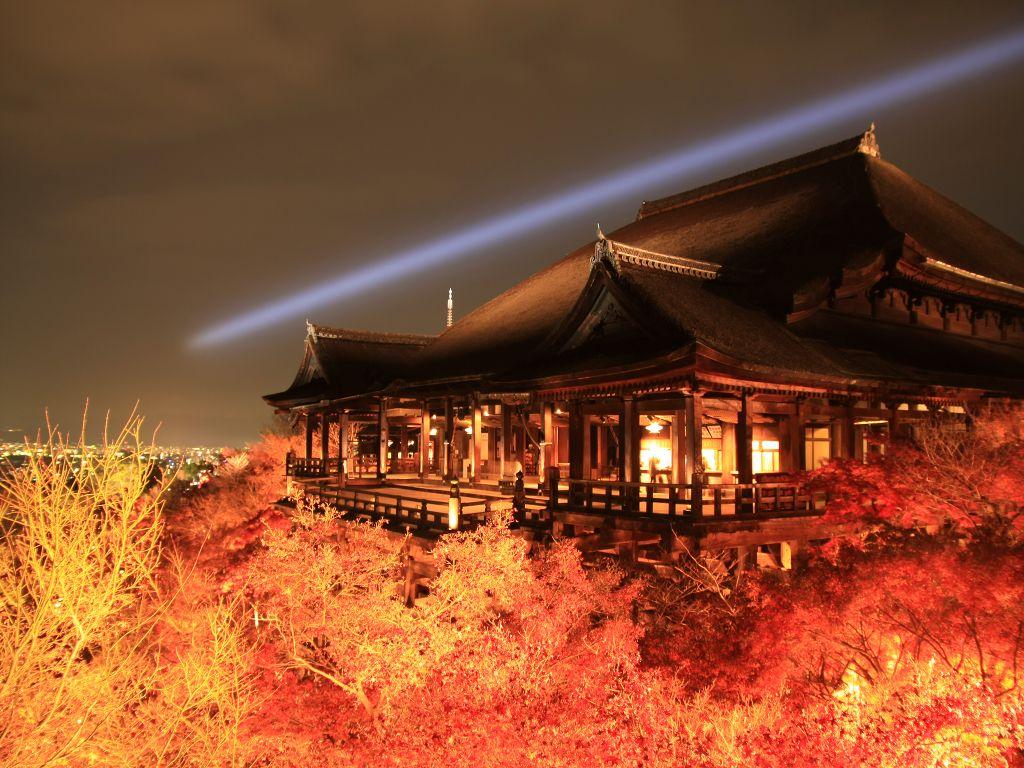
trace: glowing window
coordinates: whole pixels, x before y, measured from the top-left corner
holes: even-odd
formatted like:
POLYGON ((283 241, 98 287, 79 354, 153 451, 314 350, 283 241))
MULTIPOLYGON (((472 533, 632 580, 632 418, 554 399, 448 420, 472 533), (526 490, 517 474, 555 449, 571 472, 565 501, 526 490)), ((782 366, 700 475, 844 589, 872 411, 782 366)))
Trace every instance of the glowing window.
POLYGON ((701 453, 706 472, 721 472, 721 450, 716 448, 702 447, 701 453))
POLYGON ((775 472, 779 472, 780 444, 779 440, 752 440, 752 470, 755 474, 760 473, 775 472))
POLYGON ((831 428, 827 425, 810 425, 805 428, 805 469, 817 469, 831 457, 831 428))

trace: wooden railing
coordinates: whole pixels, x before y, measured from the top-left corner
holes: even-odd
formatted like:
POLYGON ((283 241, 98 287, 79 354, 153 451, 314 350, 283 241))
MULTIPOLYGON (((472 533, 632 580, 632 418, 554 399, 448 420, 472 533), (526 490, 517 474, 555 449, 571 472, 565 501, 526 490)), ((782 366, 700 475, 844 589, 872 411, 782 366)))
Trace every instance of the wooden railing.
POLYGON ((325 477, 338 474, 339 470, 339 458, 331 457, 325 460, 321 458, 301 458, 290 452, 286 458, 286 476, 300 478, 325 477))
MULTIPOLYGON (((317 457, 307 459, 299 457, 293 453, 289 453, 286 458, 286 475, 290 477, 304 478, 324 477, 339 474, 339 458, 330 456, 327 460, 317 457)), ((377 465, 375 460, 364 459, 358 459, 350 464, 349 475, 353 477, 375 477, 377 473, 377 465)), ((389 465, 389 472, 397 474, 416 474, 419 470, 419 463, 417 458, 393 459, 389 465)), ((435 467, 429 467, 430 471, 434 471, 435 467)))
POLYGON ((664 518, 773 517, 819 513, 824 510, 825 498, 823 492, 812 492, 794 483, 764 483, 697 486, 665 483, 635 483, 570 479, 559 482, 556 488, 549 489, 551 509, 615 516, 634 516, 664 518))
MULTIPOLYGON (((425 497, 421 494, 404 492, 386 487, 368 488, 346 488, 328 487, 308 490, 307 494, 333 506, 346 515, 363 516, 373 520, 384 519, 428 529, 444 531, 452 530, 450 523, 450 499, 443 497, 425 497)), ((472 528, 483 522, 494 504, 504 500, 485 498, 468 498, 464 496, 457 499, 456 530, 464 530, 472 528)))

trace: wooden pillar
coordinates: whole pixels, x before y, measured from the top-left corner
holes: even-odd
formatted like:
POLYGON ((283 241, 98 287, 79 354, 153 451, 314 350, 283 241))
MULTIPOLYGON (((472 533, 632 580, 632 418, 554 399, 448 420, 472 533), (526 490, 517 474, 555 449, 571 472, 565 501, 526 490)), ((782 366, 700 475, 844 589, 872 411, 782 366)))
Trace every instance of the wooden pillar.
POLYGON ((445 399, 445 416, 443 442, 444 450, 444 469, 445 479, 450 480, 456 476, 455 465, 455 447, 454 443, 455 439, 454 414, 452 399, 450 397, 445 399))
POLYGON ((470 459, 471 459, 470 476, 470 481, 475 482, 479 479, 481 471, 481 448, 482 426, 482 414, 480 405, 478 400, 475 397, 472 401, 471 412, 470 459))
POLYGON ((418 466, 420 480, 424 479, 428 473, 429 469, 429 450, 431 442, 430 434, 431 424, 430 414, 428 405, 425 401, 421 404, 420 425, 420 432, 418 445, 419 451, 419 459, 418 466))
POLYGON ((569 422, 569 445, 568 449, 569 459, 569 479, 585 479, 584 470, 585 459, 584 458, 586 445, 589 441, 584 438, 585 422, 580 402, 570 402, 568 418, 569 422))
POLYGON ((685 434, 683 452, 685 460, 685 473, 681 482, 692 484, 703 481, 701 467, 703 438, 703 401, 701 393, 695 392, 684 396, 684 416, 685 434))
POLYGON ((525 474, 526 464, 526 455, 528 439, 529 411, 524 414, 525 419, 520 419, 520 425, 517 438, 517 460, 520 468, 525 474))
POLYGON ((504 402, 501 406, 501 438, 500 461, 500 475, 504 479, 514 476, 513 467, 513 438, 512 415, 512 406, 504 402))
POLYGON ((344 487, 347 483, 349 467, 349 444, 348 435, 349 429, 348 414, 343 409, 338 412, 337 424, 338 422, 338 483, 339 487, 344 487))
POLYGON ((313 448, 314 414, 307 412, 305 416, 305 458, 307 461, 312 458, 313 448))
POLYGON ((855 415, 853 402, 844 406, 843 419, 843 431, 845 443, 845 451, 846 457, 852 459, 859 458, 858 452, 857 430, 855 424, 855 415))
POLYGON ((671 483, 676 484, 682 484, 687 482, 688 473, 687 448, 687 425, 685 395, 681 408, 676 409, 673 413, 673 419, 671 427, 672 442, 671 440, 672 462, 671 483))
POLYGON ((389 428, 387 416, 387 398, 379 398, 378 431, 379 440, 378 444, 377 477, 381 480, 385 479, 389 468, 388 464, 389 442, 389 428))
POLYGON ((581 414, 582 424, 582 436, 583 440, 582 453, 582 472, 583 478, 588 480, 592 479, 593 455, 593 418, 589 415, 581 414))
POLYGON ((780 546, 780 567, 784 570, 793 570, 797 564, 797 558, 801 542, 794 540, 789 541, 783 541, 780 546))
POLYGON ((330 415, 329 411, 325 410, 321 413, 320 423, 321 435, 320 447, 321 459, 323 463, 323 473, 327 474, 327 464, 330 452, 330 415))
POLYGON ((623 480, 627 482, 639 482, 641 474, 640 465, 640 432, 638 420, 638 410, 635 396, 626 394, 623 398, 622 423, 622 430, 623 480))
MULTIPOLYGON (((544 438, 542 456, 545 473, 548 467, 557 466, 557 455, 555 452, 555 446, 554 407, 553 403, 548 402, 542 405, 542 429, 544 438)), ((541 476, 544 477, 544 472, 540 472, 541 476)))
POLYGON ((607 444, 608 430, 607 424, 600 420, 596 426, 596 467, 600 475, 604 477, 604 471, 608 463, 608 448, 607 444))
POLYGON ((738 483, 747 485, 753 481, 752 466, 752 429, 749 396, 746 392, 740 396, 740 409, 736 433, 736 460, 738 475, 738 483))
POLYGON ((804 431, 804 404, 801 398, 796 398, 793 413, 789 416, 788 431, 787 462, 786 471, 793 472, 802 470, 805 466, 804 454, 805 450, 804 431))

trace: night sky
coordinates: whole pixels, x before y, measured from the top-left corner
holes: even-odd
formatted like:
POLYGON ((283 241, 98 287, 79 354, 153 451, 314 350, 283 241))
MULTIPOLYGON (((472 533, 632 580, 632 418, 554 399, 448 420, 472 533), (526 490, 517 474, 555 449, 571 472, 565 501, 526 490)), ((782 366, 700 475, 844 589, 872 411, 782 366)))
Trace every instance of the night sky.
MULTIPOLYGON (((510 207, 1024 24, 1024 4, 1017 2, 698 3, 482 2, 387 3, 297 2, 18 2, 0 4, 0 429, 35 430, 46 407, 60 424, 73 427, 88 396, 94 416, 125 417, 136 400, 165 443, 217 444, 250 441, 272 414, 259 395, 287 387, 300 359, 305 328, 301 318, 218 348, 190 350, 188 340, 204 328, 287 293, 510 207)), ((436 332, 443 324, 447 288, 454 287, 457 317, 593 237, 596 219, 609 231, 633 218, 638 203, 854 135, 876 120, 883 156, 1018 239, 1024 239, 1024 63, 967 84, 853 120, 693 178, 685 178, 347 301, 309 313, 314 322, 374 330, 436 332)))

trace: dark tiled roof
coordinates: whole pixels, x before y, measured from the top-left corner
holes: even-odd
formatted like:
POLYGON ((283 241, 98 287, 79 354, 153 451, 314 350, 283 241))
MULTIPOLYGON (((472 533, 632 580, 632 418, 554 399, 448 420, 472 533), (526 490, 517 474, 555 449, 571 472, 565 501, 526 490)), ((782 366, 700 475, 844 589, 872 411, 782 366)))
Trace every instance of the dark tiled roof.
POLYGON ((1024 348, 1002 342, 948 333, 936 329, 885 322, 823 310, 792 326, 793 331, 805 339, 805 346, 813 348, 850 377, 882 379, 952 387, 985 388, 997 383, 1002 391, 1024 394, 1024 348))
MULTIPOLYGON (((614 280, 666 330, 659 342, 663 349, 680 348, 695 340, 739 362, 825 377, 866 377, 926 381, 935 375, 951 384, 990 376, 1003 381, 1024 378, 1020 352, 1008 353, 967 338, 951 336, 916 338, 921 329, 893 330, 876 324, 861 348, 847 326, 823 325, 825 316, 791 328, 785 324, 796 295, 850 272, 879 270, 899 256, 905 235, 947 265, 1005 282, 1024 285, 1024 247, 880 158, 871 133, 814 152, 643 206, 637 219, 607 236, 611 241, 658 253, 722 265, 721 278, 711 281, 620 262, 614 280), (941 349, 951 363, 942 369, 917 358, 926 349, 941 349), (833 332, 838 336, 830 346, 821 340, 833 332)), ((572 313, 592 274, 593 241, 467 314, 438 337, 404 337, 406 344, 326 328, 315 354, 332 386, 383 386, 387 377, 424 381, 452 377, 494 376, 508 380, 527 379, 531 371, 552 371, 595 358, 593 348, 553 357, 547 343, 572 313)), ((621 348, 609 349, 608 361, 621 361, 621 348)))
POLYGON ((306 354, 297 376, 291 387, 283 392, 265 396, 265 400, 274 405, 302 404, 332 398, 375 391, 384 387, 393 380, 410 374, 417 358, 428 343, 435 337, 422 335, 381 333, 308 325, 306 354))

